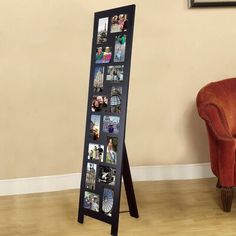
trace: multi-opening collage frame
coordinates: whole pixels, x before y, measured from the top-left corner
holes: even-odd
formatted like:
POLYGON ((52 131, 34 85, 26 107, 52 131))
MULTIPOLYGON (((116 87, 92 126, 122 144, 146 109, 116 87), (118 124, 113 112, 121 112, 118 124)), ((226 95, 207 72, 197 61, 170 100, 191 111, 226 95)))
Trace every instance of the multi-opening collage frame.
POLYGON ((112 225, 112 235, 117 235, 118 227, 121 183, 123 172, 123 158, 125 150, 125 136, 126 118, 128 95, 130 67, 133 32, 135 5, 128 6, 95 13, 92 48, 89 90, 87 109, 87 115, 84 150, 82 173, 80 193, 80 197, 78 221, 83 224, 84 214, 108 223, 112 225))

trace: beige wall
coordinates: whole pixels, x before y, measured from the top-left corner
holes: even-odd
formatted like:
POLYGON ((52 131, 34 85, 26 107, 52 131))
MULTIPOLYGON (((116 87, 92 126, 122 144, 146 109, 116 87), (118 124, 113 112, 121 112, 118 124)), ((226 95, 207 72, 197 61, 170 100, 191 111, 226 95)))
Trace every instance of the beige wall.
POLYGON ((131 76, 127 128, 127 145, 131 166, 194 163, 208 162, 208 154, 206 134, 204 124, 198 117, 195 106, 195 97, 198 90, 207 82, 235 76, 236 48, 236 28, 233 24, 236 20, 235 8, 227 9, 187 9, 187 0, 118 1, 101 0, 97 1, 61 0, 0 0, 0 179, 71 173, 81 171, 87 98, 91 43, 94 12, 133 3, 137 4, 131 76))

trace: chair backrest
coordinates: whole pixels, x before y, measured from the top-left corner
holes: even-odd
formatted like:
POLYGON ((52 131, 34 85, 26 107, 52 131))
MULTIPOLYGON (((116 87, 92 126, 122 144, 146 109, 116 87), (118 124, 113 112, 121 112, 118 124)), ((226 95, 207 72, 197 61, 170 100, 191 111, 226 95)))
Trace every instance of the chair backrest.
POLYGON ((208 104, 213 104, 220 108, 224 111, 225 115, 231 134, 234 135, 236 134, 236 78, 230 78, 232 79, 227 79, 215 82, 210 83, 203 87, 199 92, 197 96, 197 106, 199 110, 208 104))

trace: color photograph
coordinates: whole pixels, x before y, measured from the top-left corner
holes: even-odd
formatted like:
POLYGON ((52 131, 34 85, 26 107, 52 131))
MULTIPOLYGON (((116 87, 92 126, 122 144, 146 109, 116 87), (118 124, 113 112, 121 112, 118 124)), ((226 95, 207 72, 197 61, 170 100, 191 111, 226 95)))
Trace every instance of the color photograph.
POLYGON ((103 90, 104 74, 104 67, 95 67, 94 78, 93 87, 93 91, 96 92, 102 92, 103 90))
POLYGON ((120 113, 121 109, 121 105, 122 91, 122 87, 117 87, 113 86, 111 89, 110 106, 109 111, 112 113, 120 113))
POLYGON ((99 44, 107 42, 108 26, 108 17, 104 18, 100 18, 98 22, 98 29, 97 40, 97 44, 99 44))
POLYGON ((114 58, 114 62, 123 62, 125 60, 125 56, 126 42, 126 35, 122 34, 123 35, 119 35, 115 37, 115 47, 114 58))
POLYGON ((97 212, 99 212, 99 195, 97 194, 91 193, 87 191, 85 191, 84 196, 84 205, 83 203, 84 208, 97 212))
POLYGON ((124 65, 119 65, 115 66, 108 66, 107 70, 106 81, 113 82, 122 82, 124 78, 124 65))
POLYGON ((114 168, 104 166, 100 166, 99 169, 98 178, 98 182, 110 185, 114 185, 115 183, 115 181, 116 169, 114 168))
POLYGON ((104 156, 104 145, 96 144, 89 143, 88 150, 88 160, 98 161, 103 162, 104 156))
POLYGON ((90 130, 89 134, 90 138, 93 138, 91 139, 95 140, 99 139, 100 133, 100 124, 101 116, 99 115, 91 115, 90 126, 90 130))
POLYGON ((111 49, 110 47, 97 47, 96 50, 96 57, 95 61, 96 60, 95 62, 98 64, 103 63, 110 63, 111 61, 112 54, 111 49))
POLYGON ((85 187, 92 190, 95 190, 96 176, 97 164, 91 163, 87 163, 86 179, 86 185, 85 187))
POLYGON ((92 110, 94 112, 107 112, 108 106, 108 98, 105 96, 93 96, 92 105, 91 111, 92 110))
POLYGON ((103 121, 103 132, 114 134, 118 134, 119 133, 120 121, 120 117, 116 116, 104 116, 103 121))
POLYGON ((119 32, 123 32, 127 31, 127 24, 128 20, 127 18, 127 14, 121 14, 119 15, 114 15, 111 19, 111 28, 110 32, 113 33, 119 32))
POLYGON ((112 214, 113 205, 114 197, 114 191, 112 189, 104 188, 102 202, 102 212, 108 216, 110 216, 111 218, 112 214))
POLYGON ((117 156, 118 142, 118 138, 116 137, 107 137, 107 141, 106 158, 106 163, 113 164, 115 165, 117 162, 117 156))

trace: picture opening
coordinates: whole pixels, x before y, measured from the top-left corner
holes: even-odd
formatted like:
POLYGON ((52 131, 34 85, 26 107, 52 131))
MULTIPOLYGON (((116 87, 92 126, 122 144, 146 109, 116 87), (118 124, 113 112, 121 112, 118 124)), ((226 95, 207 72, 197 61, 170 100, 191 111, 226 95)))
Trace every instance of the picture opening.
POLYGON ((98 22, 98 29, 97 40, 97 44, 99 44, 107 42, 108 28, 108 17, 104 18, 100 18, 98 22))
POLYGON ((104 145, 98 144, 94 144, 90 143, 88 147, 88 160, 98 161, 103 162, 104 156, 104 145))

